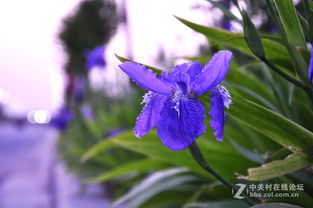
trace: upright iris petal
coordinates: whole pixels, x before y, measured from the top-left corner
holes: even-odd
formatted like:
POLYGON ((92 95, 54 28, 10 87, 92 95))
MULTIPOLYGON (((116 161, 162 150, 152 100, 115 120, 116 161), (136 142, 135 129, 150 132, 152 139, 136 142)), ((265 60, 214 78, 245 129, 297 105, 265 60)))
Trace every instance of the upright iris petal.
POLYGON ((183 72, 188 74, 190 78, 190 82, 194 82, 195 78, 196 80, 197 75, 201 73, 202 69, 202 67, 198 61, 194 61, 196 62, 185 63, 178 65, 175 66, 171 72, 170 76, 171 80, 177 73, 179 73, 183 72))
POLYGON ((313 48, 312 46, 311 55, 310 62, 309 66, 308 75, 309 82, 313 84, 313 48))
POLYGON ((177 73, 173 76, 172 81, 176 84, 174 85, 177 90, 179 90, 182 94, 186 94, 191 90, 189 89, 190 83, 190 77, 187 73, 183 72, 179 72, 177 73))
POLYGON ((232 53, 230 51, 222 50, 215 54, 210 61, 206 64, 202 70, 201 74, 198 75, 197 78, 193 84, 193 86, 192 90, 198 94, 199 95, 200 95, 209 91, 213 89, 219 84, 223 81, 228 71, 232 57, 232 53))
POLYGON ((141 137, 147 134, 151 128, 156 127, 158 135, 162 143, 169 148, 175 151, 181 150, 186 148, 191 144, 201 135, 206 132, 206 126, 204 122, 206 110, 197 97, 212 90, 211 97, 211 103, 212 109, 210 112, 212 119, 210 123, 214 130, 214 134, 217 138, 217 140, 222 141, 225 119, 224 106, 228 108, 231 103, 230 96, 227 90, 223 87, 219 85, 225 77, 228 71, 232 54, 230 51, 221 51, 214 55, 212 59, 203 69, 198 62, 187 63, 175 66, 170 74, 163 72, 160 78, 152 71, 147 69, 142 65, 136 63, 128 62, 119 65, 122 70, 135 82, 140 86, 150 91, 144 97, 145 106, 138 118, 134 130, 137 137, 141 137))
POLYGON ((104 56, 105 48, 102 46, 98 46, 92 50, 85 53, 86 59, 86 65, 87 69, 91 70, 92 68, 97 67, 104 67, 106 64, 106 60, 105 62, 104 56))

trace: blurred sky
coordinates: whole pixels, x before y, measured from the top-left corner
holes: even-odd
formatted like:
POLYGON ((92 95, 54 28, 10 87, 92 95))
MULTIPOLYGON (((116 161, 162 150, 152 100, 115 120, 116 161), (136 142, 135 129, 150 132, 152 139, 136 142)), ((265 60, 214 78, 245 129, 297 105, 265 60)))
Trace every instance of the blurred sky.
POLYGON ((57 34, 61 25, 61 21, 75 5, 77 1, 73 0, 29 0, 25 1, 21 0, 7 0, 5 1, 0 1, 0 26, 1 30, 0 35, 0 89, 4 90, 9 93, 9 105, 18 113, 33 109, 54 109, 59 101, 56 94, 59 90, 57 84, 53 90, 50 84, 51 79, 58 80, 58 73, 55 71, 60 71, 62 64, 62 50, 61 46, 57 44, 56 34, 57 34))
MULTIPOLYGON (((80 1, 76 0, 30 0, 24 1, 20 0, 0 1, 0 97, 9 97, 9 108, 16 113, 24 113, 30 110, 46 109, 52 111, 61 105, 63 84, 62 77, 62 67, 64 63, 64 53, 57 37, 62 25, 62 19, 67 16, 80 1), (9 92, 8 96, 2 92, 9 92)), ((219 11, 214 10, 214 16, 209 11, 209 3, 203 0, 127 0, 126 2, 129 19, 129 30, 125 35, 125 27, 121 26, 109 45, 106 54, 108 61, 107 79, 115 75, 117 61, 114 56, 114 52, 124 57, 131 48, 134 59, 152 65, 159 66, 156 60, 156 54, 162 46, 167 57, 186 56, 196 55, 199 44, 206 42, 205 38, 201 35, 194 32, 182 24, 173 17, 173 14, 201 24, 210 25, 218 18, 219 11)), ((120 6, 124 1, 117 0, 120 6)))

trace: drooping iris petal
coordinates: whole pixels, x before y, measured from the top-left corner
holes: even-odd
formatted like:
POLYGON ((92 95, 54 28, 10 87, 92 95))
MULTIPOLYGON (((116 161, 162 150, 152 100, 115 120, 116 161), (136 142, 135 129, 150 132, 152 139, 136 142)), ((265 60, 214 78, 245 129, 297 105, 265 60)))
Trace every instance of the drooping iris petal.
POLYGON ((135 135, 136 137, 140 138, 148 133, 149 130, 155 126, 159 118, 160 113, 165 101, 167 97, 157 93, 149 92, 144 97, 143 103, 147 103, 146 104, 141 113, 137 118, 137 121, 134 129, 135 135))
POLYGON ((197 75, 201 73, 202 68, 201 64, 197 61, 193 62, 180 64, 175 66, 171 72, 170 77, 171 80, 174 76, 175 78, 176 73, 183 72, 188 74, 190 78, 190 83, 193 83, 197 76, 197 75))
POLYGON ((99 67, 104 67, 106 64, 106 62, 104 58, 104 54, 105 48, 102 46, 98 46, 92 50, 85 53, 86 59, 86 65, 87 69, 91 70, 93 68, 98 66, 99 67))
POLYGON ((313 46, 311 52, 311 57, 309 66, 308 75, 309 82, 313 84, 313 46))
POLYGON ((205 114, 205 110, 202 104, 197 100, 193 100, 182 97, 179 102, 178 108, 179 112, 178 113, 176 108, 177 104, 171 100, 166 102, 161 112, 159 120, 156 126, 159 138, 164 145, 171 149, 175 151, 181 150, 186 148, 196 140, 199 136, 205 132, 206 128, 204 122, 205 114))
POLYGON ((194 82, 191 90, 197 93, 197 95, 200 95, 209 91, 213 89, 219 84, 223 81, 228 71, 232 57, 232 53, 230 51, 226 50, 221 50, 213 56, 210 62, 205 65, 201 73, 199 74, 194 82))
POLYGON ((126 62, 118 66, 135 82, 141 87, 147 90, 167 95, 171 94, 172 90, 172 88, 163 81, 164 80, 159 79, 153 71, 140 64, 131 62, 126 62))
POLYGON ((232 101, 231 101, 229 92, 224 87, 220 86, 219 86, 213 90, 210 97, 211 101, 211 109, 209 113, 211 116, 210 124, 214 131, 214 135, 215 135, 217 140, 219 141, 223 141, 223 137, 225 121, 226 121, 224 109, 224 106, 228 108, 232 101))

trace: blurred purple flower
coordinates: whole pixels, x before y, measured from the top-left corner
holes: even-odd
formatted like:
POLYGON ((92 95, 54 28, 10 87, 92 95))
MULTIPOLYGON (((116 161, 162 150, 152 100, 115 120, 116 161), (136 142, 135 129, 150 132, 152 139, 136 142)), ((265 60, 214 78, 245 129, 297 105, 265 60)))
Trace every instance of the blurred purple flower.
POLYGON ((94 117, 94 114, 91 107, 88 105, 83 105, 80 110, 80 111, 84 118, 91 119, 95 118, 94 117))
POLYGON ((106 65, 106 61, 105 61, 104 56, 105 48, 103 46, 99 46, 90 51, 88 51, 85 53, 86 59, 86 66, 88 70, 90 70, 95 67, 103 67, 106 65))
POLYGON ((107 132, 103 135, 104 138, 108 138, 117 136, 125 131, 125 129, 123 128, 116 128, 112 129, 107 132))
POLYGON ((74 86, 73 88, 74 98, 76 102, 81 102, 84 98, 86 87, 86 78, 82 76, 76 76, 74 79, 74 86))
POLYGON ((311 52, 310 65, 309 63, 308 76, 309 82, 313 84, 313 48, 312 46, 311 52))
POLYGON ((150 129, 156 126, 159 138, 164 145, 175 151, 181 150, 186 148, 191 144, 201 135, 206 131, 206 126, 204 123, 205 113, 205 109, 197 97, 212 90, 211 99, 211 109, 210 114, 212 117, 211 124, 218 141, 222 141, 225 119, 224 106, 227 107, 231 104, 230 95, 226 89, 219 85, 224 79, 227 73, 232 57, 232 52, 226 51, 220 51, 213 56, 211 61, 203 67, 197 62, 185 63, 174 67, 170 74, 164 71, 159 79, 154 72, 137 63, 129 62, 125 62, 119 66, 130 78, 143 88, 150 91, 144 96, 143 103, 147 103, 138 117, 134 130, 136 137, 139 138, 147 134, 150 129))
POLYGON ((222 28, 226 30, 230 30, 229 31, 231 30, 231 25, 230 20, 226 17, 223 18, 222 28))
MULTIPOLYGON (((231 23, 229 18, 225 15, 224 14, 222 21, 222 28, 226 30, 231 30, 232 26, 231 28, 231 23)), ((231 4, 231 0, 223 0, 225 1, 221 2, 225 7, 226 8, 229 10, 230 10, 231 4)))
POLYGON ((54 115, 50 122, 51 125, 59 130, 63 131, 64 130, 67 128, 69 122, 73 119, 73 115, 70 109, 66 108, 67 107, 62 107, 56 115, 54 115))

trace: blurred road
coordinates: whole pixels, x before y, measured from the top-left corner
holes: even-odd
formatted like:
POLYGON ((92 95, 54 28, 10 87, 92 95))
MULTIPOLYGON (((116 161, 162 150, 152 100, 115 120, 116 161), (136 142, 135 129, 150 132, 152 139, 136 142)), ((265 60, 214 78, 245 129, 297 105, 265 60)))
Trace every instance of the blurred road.
POLYGON ((82 196, 80 192, 80 185, 77 179, 66 172, 64 167, 57 159, 55 148, 58 133, 49 127, 45 126, 26 125, 25 127, 19 128, 7 123, 0 123, 0 208, 100 208, 104 208, 108 207, 108 201, 103 198, 103 192, 99 186, 95 185, 87 188, 87 192, 82 196))

